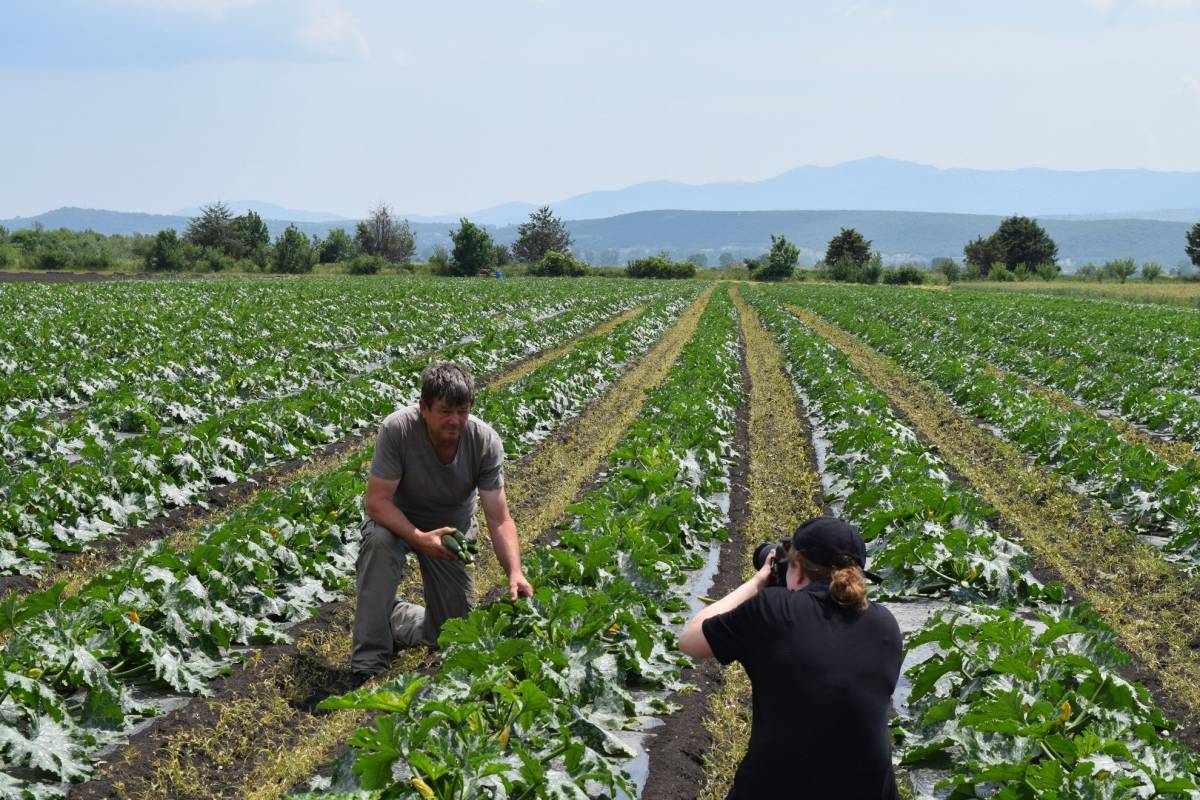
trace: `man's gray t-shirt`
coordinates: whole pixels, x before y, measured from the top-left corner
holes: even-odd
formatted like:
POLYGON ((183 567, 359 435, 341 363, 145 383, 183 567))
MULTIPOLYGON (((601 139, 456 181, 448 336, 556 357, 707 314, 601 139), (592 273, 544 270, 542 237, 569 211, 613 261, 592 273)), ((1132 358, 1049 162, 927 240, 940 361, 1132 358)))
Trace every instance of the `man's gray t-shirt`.
POLYGON ((395 411, 380 426, 370 472, 372 476, 386 480, 400 480, 393 499, 396 505, 418 529, 426 531, 446 526, 468 531, 476 511, 476 488, 488 491, 503 488, 504 451, 500 438, 493 428, 472 414, 461 435, 457 454, 450 464, 442 464, 437 457, 417 405, 395 411))

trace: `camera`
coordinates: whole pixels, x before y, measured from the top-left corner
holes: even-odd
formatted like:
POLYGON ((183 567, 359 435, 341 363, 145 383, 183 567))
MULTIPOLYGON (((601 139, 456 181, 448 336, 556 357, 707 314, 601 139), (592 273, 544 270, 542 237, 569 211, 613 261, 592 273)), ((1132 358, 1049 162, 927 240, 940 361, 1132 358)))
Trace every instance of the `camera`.
POLYGON ((786 539, 779 542, 765 542, 757 546, 753 555, 753 563, 755 570, 761 569, 768 559, 771 553, 775 552, 775 557, 768 580, 767 586, 786 586, 786 576, 788 568, 788 556, 792 543, 790 539, 786 539))

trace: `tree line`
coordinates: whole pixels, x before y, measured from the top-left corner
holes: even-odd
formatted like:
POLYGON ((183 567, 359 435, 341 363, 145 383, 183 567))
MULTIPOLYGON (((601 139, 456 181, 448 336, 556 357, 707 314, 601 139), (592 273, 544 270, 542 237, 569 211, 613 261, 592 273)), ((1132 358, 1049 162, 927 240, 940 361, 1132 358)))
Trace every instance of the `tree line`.
MULTIPOLYGON (((417 239, 408 220, 398 219, 385 203, 376 205, 351 233, 336 227, 324 237, 307 235, 291 225, 272 241, 264 220, 252 210, 236 217, 222 202, 203 207, 182 234, 167 228, 154 235, 106 236, 91 231, 47 230, 40 226, 12 231, 0 227, 0 268, 99 270, 135 265, 152 272, 221 271, 307 273, 321 263, 351 274, 373 274, 388 266, 411 270, 417 239)), ((545 276, 616 274, 612 269, 598 273, 573 252, 573 241, 564 222, 544 206, 530 214, 511 247, 494 242, 488 230, 463 217, 450 234, 451 248, 436 247, 428 260, 428 271, 443 275, 479 275, 513 267, 517 273, 545 276)), ((948 281, 1053 279, 1060 274, 1057 244, 1035 220, 1020 215, 1004 219, 993 233, 965 243, 962 259, 935 258, 931 266, 948 281)), ((814 271, 819 277, 840 282, 882 283, 920 283, 929 272, 914 265, 885 268, 881 254, 872 250, 871 241, 852 228, 844 228, 831 239, 814 271)), ((758 280, 803 279, 806 273, 798 269, 799 249, 785 237, 772 235, 770 250, 760 256, 738 260, 729 252, 720 253, 718 267, 744 266, 749 276, 758 280)), ((694 276, 698 267, 708 267, 708 255, 698 252, 676 262, 666 251, 627 261, 623 273, 632 277, 683 278, 694 276)), ((1137 274, 1150 282, 1165 274, 1162 265, 1123 259, 1077 267, 1076 276, 1123 281, 1137 274)), ((1187 232, 1185 251, 1192 264, 1200 269, 1200 226, 1199 222, 1187 232)))

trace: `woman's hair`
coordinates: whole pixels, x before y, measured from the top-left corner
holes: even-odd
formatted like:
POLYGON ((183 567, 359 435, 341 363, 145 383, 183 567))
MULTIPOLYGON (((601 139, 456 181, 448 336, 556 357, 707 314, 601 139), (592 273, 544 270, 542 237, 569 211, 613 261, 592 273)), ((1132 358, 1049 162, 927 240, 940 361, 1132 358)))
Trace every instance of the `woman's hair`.
POLYGON ((817 565, 793 548, 789 552, 789 560, 799 564, 807 576, 813 580, 829 581, 829 595, 837 605, 861 610, 867 608, 867 586, 864 573, 852 556, 844 555, 834 555, 832 566, 817 565))

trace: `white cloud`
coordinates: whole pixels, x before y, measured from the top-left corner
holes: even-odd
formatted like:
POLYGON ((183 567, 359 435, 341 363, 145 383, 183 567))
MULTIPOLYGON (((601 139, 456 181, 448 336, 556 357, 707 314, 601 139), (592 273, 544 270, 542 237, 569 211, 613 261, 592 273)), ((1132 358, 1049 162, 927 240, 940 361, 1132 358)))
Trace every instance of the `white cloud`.
POLYGON ((300 39, 305 45, 319 54, 334 57, 354 57, 364 59, 370 58, 371 52, 369 41, 352 16, 333 0, 311 0, 308 4, 308 18, 300 28, 300 39))

